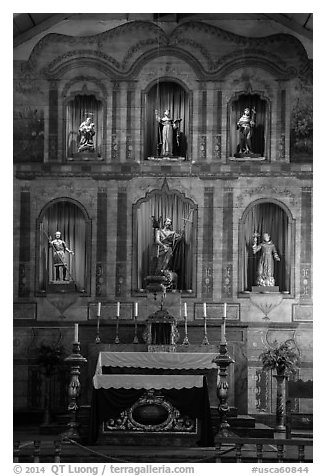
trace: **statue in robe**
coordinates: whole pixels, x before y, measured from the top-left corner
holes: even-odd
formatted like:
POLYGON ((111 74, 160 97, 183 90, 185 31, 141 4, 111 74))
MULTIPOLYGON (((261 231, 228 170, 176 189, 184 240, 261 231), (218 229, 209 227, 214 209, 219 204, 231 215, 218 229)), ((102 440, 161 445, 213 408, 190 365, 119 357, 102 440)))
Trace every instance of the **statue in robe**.
POLYGON ((252 247, 253 253, 255 254, 260 251, 261 252, 257 270, 257 286, 275 286, 274 271, 274 261, 280 261, 280 258, 278 254, 275 246, 273 242, 272 242, 268 233, 263 233, 263 241, 259 244, 257 244, 257 235, 255 232, 254 239, 254 243, 252 247))
POLYGON ((182 119, 173 120, 170 115, 170 110, 166 109, 163 115, 161 118, 157 110, 155 112, 155 116, 157 121, 161 126, 159 137, 159 142, 161 145, 161 155, 164 157, 170 157, 174 155, 173 146, 174 131, 176 131, 176 139, 178 147, 179 145, 179 126, 182 119))
POLYGON ((237 129, 239 129, 240 141, 238 149, 240 154, 251 154, 252 152, 251 139, 255 125, 255 120, 256 112, 254 107, 252 108, 251 113, 248 107, 244 109, 244 113, 240 118, 237 123, 237 129))

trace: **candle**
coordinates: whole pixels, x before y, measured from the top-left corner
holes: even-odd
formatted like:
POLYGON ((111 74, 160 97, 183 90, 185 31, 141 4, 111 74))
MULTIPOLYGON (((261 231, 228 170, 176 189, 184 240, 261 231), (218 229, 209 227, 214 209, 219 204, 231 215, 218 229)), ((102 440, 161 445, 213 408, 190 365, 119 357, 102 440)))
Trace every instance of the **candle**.
POLYGON ((74 328, 74 342, 78 342, 78 323, 75 323, 74 328))
POLYGON ((187 318, 187 304, 185 301, 184 306, 184 317, 187 318))
POLYGON ((224 303, 224 312, 223 317, 226 318, 227 305, 228 304, 224 303))
POLYGON ((203 314, 205 318, 207 317, 207 313, 206 302, 204 302, 203 305, 203 314))
POLYGON ((138 302, 135 302, 134 305, 134 317, 136 318, 138 315, 138 302))
POLYGON ((120 315, 120 302, 117 302, 117 306, 116 315, 118 318, 120 315))
POLYGON ((97 316, 100 317, 101 307, 101 302, 98 302, 97 316))

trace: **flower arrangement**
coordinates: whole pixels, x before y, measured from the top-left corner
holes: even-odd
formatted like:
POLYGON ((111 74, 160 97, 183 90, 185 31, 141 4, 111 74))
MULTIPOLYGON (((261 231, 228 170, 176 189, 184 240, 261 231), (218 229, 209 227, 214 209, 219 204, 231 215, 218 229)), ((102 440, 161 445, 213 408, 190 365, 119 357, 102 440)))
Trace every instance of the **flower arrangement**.
POLYGON ((262 353, 259 357, 262 362, 263 366, 263 370, 276 370, 277 375, 283 375, 293 373, 295 373, 298 368, 300 363, 300 359, 299 352, 297 348, 293 346, 293 340, 288 340, 280 344, 275 340, 272 348, 262 353))

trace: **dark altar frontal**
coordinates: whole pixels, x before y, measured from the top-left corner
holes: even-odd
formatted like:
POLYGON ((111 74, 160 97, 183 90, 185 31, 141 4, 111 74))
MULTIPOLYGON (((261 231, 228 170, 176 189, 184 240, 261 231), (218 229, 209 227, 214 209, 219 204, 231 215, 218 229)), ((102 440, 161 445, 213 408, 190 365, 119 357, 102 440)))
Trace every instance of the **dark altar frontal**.
POLYGON ((183 446, 213 446, 213 436, 206 376, 197 373, 200 368, 203 372, 216 366, 212 362, 215 354, 207 353, 124 352, 100 352, 94 377, 91 410, 90 440, 91 444, 131 445, 168 445, 183 446), (110 373, 110 368, 120 368, 122 373, 110 373), (167 375, 161 372, 168 371, 167 375))

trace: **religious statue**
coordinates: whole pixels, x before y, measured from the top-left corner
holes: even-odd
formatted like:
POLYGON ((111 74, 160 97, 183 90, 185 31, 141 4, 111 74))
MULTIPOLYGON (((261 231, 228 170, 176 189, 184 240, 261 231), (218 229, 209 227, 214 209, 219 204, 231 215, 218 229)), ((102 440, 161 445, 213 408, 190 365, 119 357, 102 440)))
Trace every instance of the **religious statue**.
POLYGON ((95 148, 93 140, 93 136, 95 135, 95 126, 90 117, 87 117, 85 121, 83 121, 79 127, 79 132, 81 136, 81 138, 80 143, 78 148, 78 152, 87 151, 91 151, 93 152, 95 148))
POLYGON ((239 129, 240 138, 239 151, 240 154, 252 154, 251 139, 253 133, 253 129, 255 126, 255 120, 256 112, 254 107, 252 107, 250 115, 250 110, 248 107, 244 109, 244 113, 240 118, 237 123, 237 129, 239 129))
POLYGON ((60 269, 62 269, 63 281, 69 281, 66 279, 67 269, 67 262, 65 257, 65 253, 74 254, 74 252, 68 248, 65 242, 61 238, 61 232, 57 231, 55 234, 55 239, 53 240, 49 237, 49 243, 51 247, 52 245, 53 251, 53 263, 55 270, 55 279, 60 281, 60 269))
POLYGON ((257 272, 257 286, 275 286, 274 271, 274 263, 273 259, 280 262, 280 258, 278 254, 275 246, 273 242, 272 242, 268 233, 263 233, 263 241, 259 244, 257 244, 257 237, 260 235, 256 233, 254 235, 254 242, 252 248, 254 254, 261 251, 257 272))
POLYGON ((166 109, 162 117, 160 117, 159 112, 155 109, 155 116, 157 121, 161 126, 159 133, 159 145, 161 145, 161 155, 165 157, 173 156, 173 131, 176 130, 176 138, 178 148, 179 146, 179 138, 180 134, 179 130, 179 126, 182 119, 173 120, 170 115, 170 110, 166 109))

